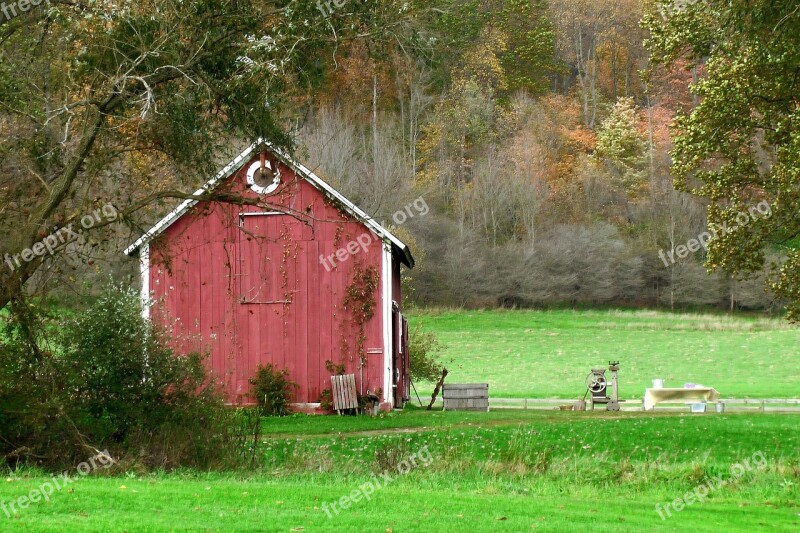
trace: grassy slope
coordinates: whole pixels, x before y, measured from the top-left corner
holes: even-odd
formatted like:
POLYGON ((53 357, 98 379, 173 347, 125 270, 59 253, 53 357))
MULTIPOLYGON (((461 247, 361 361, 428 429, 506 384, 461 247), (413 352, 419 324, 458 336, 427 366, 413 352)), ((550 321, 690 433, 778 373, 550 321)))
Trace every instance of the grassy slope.
MULTIPOLYGON (((647 531, 663 525, 665 530, 725 531, 790 530, 800 529, 800 434, 796 415, 655 416, 648 414, 529 413, 432 413, 411 411, 378 419, 299 416, 264 422, 269 435, 265 472, 238 477, 233 475, 172 475, 84 479, 52 497, 51 502, 36 504, 13 519, 15 529, 37 531, 252 531, 438 531, 464 527, 472 531, 557 531, 580 530, 647 531), (400 450, 403 458, 427 444, 433 462, 397 479, 390 487, 376 492, 370 502, 360 502, 329 520, 321 508, 324 503, 338 500, 382 470, 376 459, 376 451, 400 450), (729 476, 729 467, 760 450, 767 459, 767 469, 750 474, 663 522, 653 507, 690 491, 707 475, 729 476), (364 435, 363 429, 383 430, 381 434, 364 435)), ((37 475, 10 478, 0 485, 0 500, 6 501, 38 486, 44 479, 37 475)), ((0 530, 10 523, 0 514, 0 530)))
MULTIPOLYGON (((620 389, 621 397, 638 398, 654 378, 664 378, 668 386, 681 386, 688 381, 716 387, 724 397, 800 397, 800 367, 797 363, 796 348, 800 340, 800 330, 790 328, 779 320, 711 315, 673 314, 651 311, 568 311, 473 311, 417 312, 412 317, 412 323, 421 323, 426 330, 435 332, 446 349, 443 358, 451 360, 449 382, 489 382, 492 395, 503 397, 551 397, 574 398, 584 394, 584 378, 592 367, 605 367, 610 359, 621 360, 620 389)), ((422 388, 427 392, 431 387, 425 383, 422 388)))

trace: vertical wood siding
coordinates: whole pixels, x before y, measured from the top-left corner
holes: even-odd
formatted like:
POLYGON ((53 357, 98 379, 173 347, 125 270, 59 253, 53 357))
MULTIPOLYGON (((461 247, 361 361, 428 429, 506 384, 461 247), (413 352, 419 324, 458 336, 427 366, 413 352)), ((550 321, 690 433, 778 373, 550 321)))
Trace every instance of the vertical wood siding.
MULTIPOLYGON (((249 380, 258 365, 270 363, 289 372, 290 378, 298 384, 293 401, 301 403, 316 403, 323 389, 330 388, 330 374, 325 367, 327 359, 345 365, 347 373, 355 374, 359 393, 383 388, 383 358, 381 284, 374 293, 375 314, 365 327, 367 366, 360 372, 356 350, 357 331, 350 313, 342 308, 346 290, 358 268, 374 267, 381 274, 382 242, 362 224, 337 209, 310 184, 282 166, 282 191, 265 198, 275 208, 204 203, 198 204, 151 243, 150 291, 155 304, 150 314, 167 328, 177 352, 200 351, 209 355, 209 363, 215 377, 224 385, 230 403, 250 403, 249 380), (360 249, 328 272, 320 261, 320 255, 328 256, 365 233, 372 236, 366 253, 360 249), (295 214, 241 216, 278 210, 295 214)), ((219 189, 256 197, 245 185, 245 174, 249 163, 219 189)), ((394 299, 400 302, 399 263, 393 266, 397 281, 393 286, 394 299)))

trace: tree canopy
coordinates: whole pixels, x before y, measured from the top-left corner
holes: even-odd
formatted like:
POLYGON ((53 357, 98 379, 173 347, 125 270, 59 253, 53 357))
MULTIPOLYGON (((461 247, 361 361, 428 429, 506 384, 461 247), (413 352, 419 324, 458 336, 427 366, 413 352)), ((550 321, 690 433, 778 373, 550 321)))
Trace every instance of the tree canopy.
POLYGON ((688 66, 701 66, 706 74, 691 87, 699 99, 696 108, 676 119, 672 169, 679 186, 709 200, 709 224, 713 227, 737 227, 710 242, 707 264, 709 268, 744 274, 760 270, 766 260, 766 251, 777 247, 788 255, 771 287, 789 301, 790 319, 800 319, 800 254, 796 246, 800 229, 800 100, 800 11, 795 0, 706 0, 698 3, 685 3, 682 9, 671 9, 671 2, 663 2, 659 13, 651 13, 644 20, 651 34, 648 44, 654 62, 672 64, 684 60, 688 66), (770 203, 772 216, 741 224, 736 218, 764 200, 770 203))
POLYGON ((51 2, 17 16, 0 27, 0 227, 11 263, 0 272, 0 308, 4 306, 43 265, 54 266, 46 253, 26 262, 13 257, 20 251, 30 248, 57 227, 64 227, 105 204, 114 204, 122 218, 136 231, 135 214, 163 199, 185 197, 176 186, 209 174, 229 145, 264 138, 287 148, 291 143, 286 126, 287 106, 295 107, 310 91, 319 86, 334 67, 338 46, 360 40, 368 42, 373 54, 392 47, 413 45, 414 33, 407 24, 408 6, 401 2, 369 0, 321 11, 313 2, 295 1, 204 0, 197 2, 178 0, 113 1, 91 0, 85 3, 51 2))
MULTIPOLYGON (((395 211, 423 196, 431 210, 398 229, 425 258, 408 284, 419 301, 443 305, 526 305, 577 303, 776 310, 800 299, 796 232, 798 13, 792 1, 672 2, 649 0, 379 0, 351 1, 145 0, 42 3, 0 25, 0 308, 14 298, 56 292, 88 295, 105 275, 136 277, 136 264, 119 252, 252 141, 263 137, 286 148, 378 220, 390 220, 395 211), (51 254, 44 246, 92 213, 98 223, 69 242, 59 242, 51 254), (741 218, 757 206, 769 206, 770 216, 741 218), (706 247, 690 244, 708 231, 718 234, 706 247)), ((270 201, 236 198, 218 191, 201 199, 241 203, 270 201)))

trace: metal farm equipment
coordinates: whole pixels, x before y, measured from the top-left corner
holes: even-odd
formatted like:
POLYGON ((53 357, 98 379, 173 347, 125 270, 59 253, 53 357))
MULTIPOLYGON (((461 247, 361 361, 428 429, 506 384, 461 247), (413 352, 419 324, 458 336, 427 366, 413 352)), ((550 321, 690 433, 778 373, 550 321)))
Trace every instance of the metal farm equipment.
POLYGON ((606 375, 607 370, 604 368, 594 368, 587 376, 585 382, 587 389, 582 400, 578 401, 575 407, 576 410, 586 410, 586 396, 591 393, 591 409, 594 410, 596 404, 605 405, 607 411, 620 411, 620 404, 618 386, 618 381, 619 361, 610 361, 608 369, 611 373, 610 396, 608 395, 609 389, 609 385, 606 375))

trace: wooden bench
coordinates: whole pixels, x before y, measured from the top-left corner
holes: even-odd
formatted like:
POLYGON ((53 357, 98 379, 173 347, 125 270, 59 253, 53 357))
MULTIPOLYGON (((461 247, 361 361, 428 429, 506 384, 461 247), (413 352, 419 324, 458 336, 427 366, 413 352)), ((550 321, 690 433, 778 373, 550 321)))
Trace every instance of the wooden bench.
POLYGON ((465 411, 489 411, 489 396, 488 391, 489 385, 485 383, 477 384, 443 384, 442 394, 444 405, 444 410, 465 411))
POLYGON ((358 398, 354 373, 353 374, 337 375, 331 376, 331 386, 333 407, 340 416, 344 410, 354 409, 358 409, 358 398))

